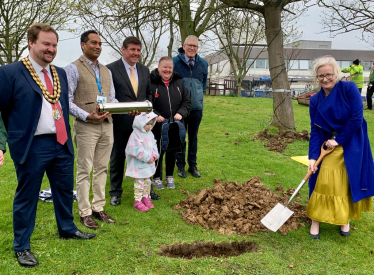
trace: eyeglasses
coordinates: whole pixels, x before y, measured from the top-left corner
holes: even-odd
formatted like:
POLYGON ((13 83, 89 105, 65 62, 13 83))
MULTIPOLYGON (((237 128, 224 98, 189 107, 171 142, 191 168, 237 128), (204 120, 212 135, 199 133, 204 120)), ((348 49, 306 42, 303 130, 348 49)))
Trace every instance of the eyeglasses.
POLYGON ((317 77, 319 80, 323 80, 326 76, 326 79, 330 80, 331 79, 332 79, 335 74, 326 74, 324 75, 317 75, 317 77))
POLYGON ((199 47, 197 45, 189 44, 184 44, 187 46, 191 48, 194 48, 195 49, 199 47))

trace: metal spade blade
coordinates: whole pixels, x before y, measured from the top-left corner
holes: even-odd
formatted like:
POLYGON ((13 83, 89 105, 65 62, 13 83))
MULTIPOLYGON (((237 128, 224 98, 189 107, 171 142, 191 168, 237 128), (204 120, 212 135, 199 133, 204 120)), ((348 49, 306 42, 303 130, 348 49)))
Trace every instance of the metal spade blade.
MULTIPOLYGON (((304 178, 294 192, 290 198, 285 206, 279 203, 261 220, 262 224, 269 229, 275 232, 291 217, 294 212, 288 208, 288 206, 292 200, 297 194, 312 174, 312 172, 308 171, 304 178)), ((315 162, 314 167, 317 167, 323 159, 324 157, 328 155, 334 151, 335 147, 326 151, 324 148, 326 142, 325 141, 321 147, 321 152, 319 157, 317 161, 315 162)))

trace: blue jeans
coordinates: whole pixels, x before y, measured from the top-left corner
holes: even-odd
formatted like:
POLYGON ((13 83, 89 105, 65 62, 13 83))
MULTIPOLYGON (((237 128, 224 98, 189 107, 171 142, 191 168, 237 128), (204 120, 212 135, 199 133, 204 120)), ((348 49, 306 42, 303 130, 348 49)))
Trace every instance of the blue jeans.
MULTIPOLYGON (((188 135, 188 145, 187 162, 190 167, 196 166, 197 163, 198 135, 199 126, 201 122, 203 114, 203 110, 192 110, 189 115, 184 121, 185 126, 186 130, 186 134, 188 135)), ((177 153, 176 156, 177 160, 176 164, 178 168, 184 168, 186 164, 185 158, 186 152, 186 142, 185 144, 182 153, 177 153)))

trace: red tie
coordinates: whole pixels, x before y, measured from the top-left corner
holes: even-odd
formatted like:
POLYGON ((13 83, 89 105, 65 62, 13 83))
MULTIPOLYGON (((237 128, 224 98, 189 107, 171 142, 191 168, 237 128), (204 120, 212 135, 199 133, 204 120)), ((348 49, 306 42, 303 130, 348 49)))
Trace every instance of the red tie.
MULTIPOLYGON (((62 111, 59 103, 57 101, 56 104, 50 104, 52 105, 52 109, 57 110, 61 113, 61 118, 57 120, 58 119, 54 119, 55 121, 56 132, 57 140, 60 144, 64 145, 68 138, 67 135, 64 119, 62 111)), ((42 69, 42 71, 44 75, 44 77, 48 92, 52 95, 53 93, 53 86, 51 81, 46 70, 47 69, 42 69)))

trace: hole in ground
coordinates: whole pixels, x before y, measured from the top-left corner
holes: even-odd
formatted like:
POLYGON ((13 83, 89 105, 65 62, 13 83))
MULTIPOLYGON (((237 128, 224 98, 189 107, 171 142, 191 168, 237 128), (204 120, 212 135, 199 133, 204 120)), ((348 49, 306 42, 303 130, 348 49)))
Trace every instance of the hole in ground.
POLYGON ((252 242, 231 242, 233 243, 224 242, 217 244, 213 242, 196 241, 196 242, 189 244, 185 244, 181 243, 168 246, 162 246, 160 255, 175 258, 185 258, 189 259, 193 258, 210 257, 208 256, 217 257, 226 257, 237 256, 245 253, 256 252, 258 248, 257 244, 252 242))

